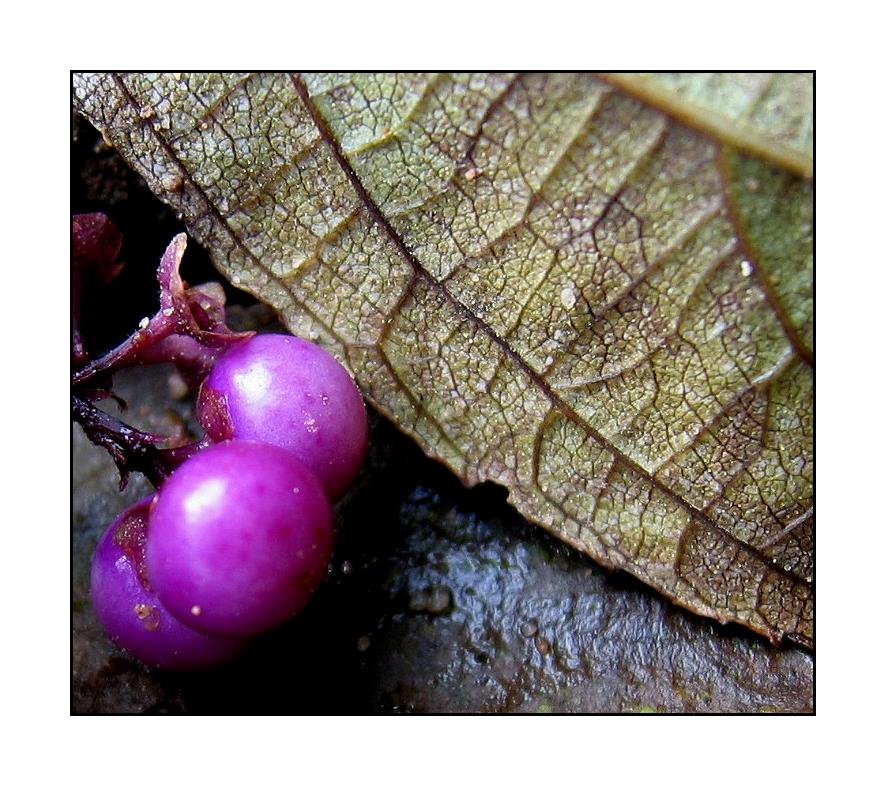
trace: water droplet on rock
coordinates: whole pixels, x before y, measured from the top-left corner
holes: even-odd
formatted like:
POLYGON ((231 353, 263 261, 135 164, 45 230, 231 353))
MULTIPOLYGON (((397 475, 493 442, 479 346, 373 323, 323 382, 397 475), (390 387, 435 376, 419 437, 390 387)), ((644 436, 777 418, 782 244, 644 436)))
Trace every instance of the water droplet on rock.
POLYGON ((409 607, 410 611, 424 612, 435 615, 447 614, 452 610, 453 602, 451 590, 447 587, 440 585, 432 585, 432 586, 420 589, 412 593, 409 598, 409 607))
POLYGON ((182 400, 187 397, 188 393, 190 392, 188 384, 178 371, 174 370, 168 377, 167 382, 170 395, 174 400, 182 400))

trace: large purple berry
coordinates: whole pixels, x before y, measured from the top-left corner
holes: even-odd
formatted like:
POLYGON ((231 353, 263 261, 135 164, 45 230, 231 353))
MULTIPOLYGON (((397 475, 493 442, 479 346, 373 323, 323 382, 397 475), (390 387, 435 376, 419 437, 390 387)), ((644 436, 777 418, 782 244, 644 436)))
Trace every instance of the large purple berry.
POLYGON ((365 457, 368 443, 368 427, 365 407, 360 393, 346 369, 326 351, 309 341, 291 335, 261 334, 230 349, 219 359, 201 387, 197 405, 198 418, 212 440, 241 439, 267 442, 290 450, 315 472, 332 498, 339 496, 355 477, 365 457))
POLYGON ((192 456, 169 477, 159 491, 149 517, 150 534, 146 550, 148 576, 163 604, 181 621, 210 635, 242 638, 260 634, 288 620, 306 604, 327 573, 333 542, 332 512, 326 495, 315 475, 293 453, 270 444, 237 440, 215 444, 192 456))
POLYGON ((91 576, 91 595, 94 608, 111 641, 129 652, 148 666, 168 670, 194 670, 216 666, 237 656, 245 649, 248 643, 230 639, 213 638, 182 624, 165 609, 147 581, 144 566, 147 513, 151 498, 147 498, 128 509, 111 525, 100 540, 94 557, 91 576))

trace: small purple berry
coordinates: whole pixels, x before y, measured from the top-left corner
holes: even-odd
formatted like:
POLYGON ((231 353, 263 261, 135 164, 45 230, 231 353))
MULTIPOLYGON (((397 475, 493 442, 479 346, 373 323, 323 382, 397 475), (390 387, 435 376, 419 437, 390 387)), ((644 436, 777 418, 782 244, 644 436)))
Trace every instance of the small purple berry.
POLYGON ((219 359, 201 387, 197 405, 198 418, 212 440, 240 439, 261 441, 287 448, 315 472, 331 497, 337 498, 356 476, 365 457, 368 444, 368 423, 362 396, 348 372, 334 357, 312 342, 291 335, 260 334, 230 349, 219 359))
POLYGON ((146 578, 144 559, 148 511, 152 498, 147 498, 123 512, 111 525, 100 540, 93 561, 91 577, 91 594, 95 612, 112 642, 125 649, 149 667, 182 671, 209 668, 233 659, 247 647, 248 642, 210 637, 183 624, 169 613, 160 602, 146 578))
POLYGON ((258 635, 284 622, 304 607, 327 574, 333 543, 332 509, 317 477, 290 451, 264 443, 237 440, 215 444, 193 455, 170 476, 160 489, 149 516, 150 535, 146 547, 147 573, 163 605, 183 623, 214 636, 240 638, 258 635))

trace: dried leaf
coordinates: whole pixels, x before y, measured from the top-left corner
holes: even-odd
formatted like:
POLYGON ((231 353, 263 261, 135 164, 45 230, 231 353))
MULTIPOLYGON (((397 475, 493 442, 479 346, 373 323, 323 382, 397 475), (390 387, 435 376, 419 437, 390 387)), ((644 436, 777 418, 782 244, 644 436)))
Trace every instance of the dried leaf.
POLYGON ((811 185, 796 173, 812 172, 807 147, 812 76, 773 79, 761 92, 731 90, 731 77, 718 77, 713 91, 681 78, 651 80, 634 98, 614 75, 489 75, 77 74, 74 103, 182 217, 229 279, 275 306, 293 332, 313 336, 343 356, 371 401, 470 484, 489 479, 505 485, 517 510, 604 564, 624 568, 693 611, 812 646, 812 414, 811 185), (784 160, 784 147, 803 165, 784 160))

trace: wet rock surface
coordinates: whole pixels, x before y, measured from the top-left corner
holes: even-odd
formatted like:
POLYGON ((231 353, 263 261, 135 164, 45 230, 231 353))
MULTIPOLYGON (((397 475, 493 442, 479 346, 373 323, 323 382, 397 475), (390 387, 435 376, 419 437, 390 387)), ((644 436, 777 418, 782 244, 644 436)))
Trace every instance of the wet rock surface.
MULTIPOLYGON (((490 485, 467 489, 381 418, 373 417, 373 444, 367 464, 357 483, 337 508, 338 545, 329 578, 307 609, 289 624, 263 638, 237 663, 202 674, 165 674, 148 670, 106 641, 87 599, 90 555, 102 531, 124 507, 149 492, 149 485, 137 474, 122 495, 112 461, 74 426, 73 713, 207 713, 646 712, 803 712, 812 710, 812 655, 795 648, 778 649, 753 634, 700 619, 673 606, 626 575, 609 573, 522 519, 507 505, 504 489, 490 485)), ((136 426, 168 433, 183 428, 196 432, 190 399, 170 396, 168 367, 153 367, 119 374, 114 388, 130 405, 124 416, 136 426)))

